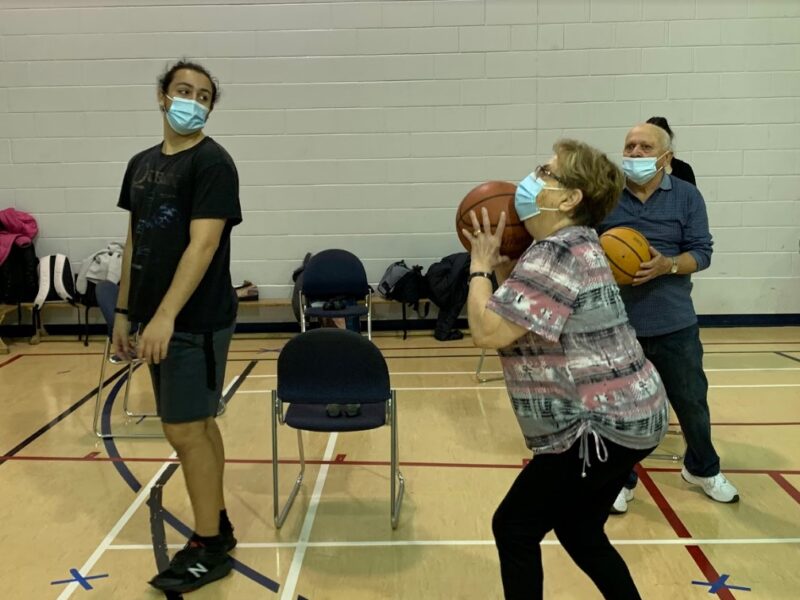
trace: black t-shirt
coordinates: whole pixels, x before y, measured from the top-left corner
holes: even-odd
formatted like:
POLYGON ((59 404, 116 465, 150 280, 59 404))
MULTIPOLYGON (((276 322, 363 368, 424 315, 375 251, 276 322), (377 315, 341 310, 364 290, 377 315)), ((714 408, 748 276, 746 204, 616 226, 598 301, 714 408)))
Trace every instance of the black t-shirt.
POLYGON ((163 155, 160 144, 135 155, 129 162, 123 181, 118 206, 131 212, 133 244, 128 305, 130 321, 146 324, 152 318, 171 284, 179 262, 190 241, 190 221, 199 218, 223 219, 227 221, 217 250, 204 276, 195 291, 176 318, 174 330, 195 333, 215 331, 232 325, 236 315, 237 301, 230 274, 230 237, 232 228, 242 220, 239 198, 238 172, 230 155, 209 136, 193 147, 173 155, 163 155))

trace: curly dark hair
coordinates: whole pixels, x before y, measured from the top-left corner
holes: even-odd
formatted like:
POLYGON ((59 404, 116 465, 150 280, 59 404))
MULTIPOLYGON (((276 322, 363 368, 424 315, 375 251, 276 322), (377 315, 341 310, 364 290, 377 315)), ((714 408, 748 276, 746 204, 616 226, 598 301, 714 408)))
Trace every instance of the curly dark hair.
POLYGON ((162 93, 166 94, 176 72, 182 69, 187 69, 195 71, 207 77, 211 83, 212 89, 211 108, 213 108, 221 93, 219 89, 219 83, 217 79, 211 75, 209 71, 201 65, 184 58, 167 67, 166 69, 158 79, 158 86, 162 93))

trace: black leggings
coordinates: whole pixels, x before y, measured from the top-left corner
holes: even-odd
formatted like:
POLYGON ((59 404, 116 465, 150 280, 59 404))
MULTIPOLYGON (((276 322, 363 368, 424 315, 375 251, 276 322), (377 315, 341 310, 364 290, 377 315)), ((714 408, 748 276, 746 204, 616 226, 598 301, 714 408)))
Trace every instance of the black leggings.
POLYGON ((543 575, 540 542, 550 530, 554 530, 563 547, 577 565, 589 576, 607 600, 641 600, 626 564, 605 535, 604 528, 612 504, 634 465, 651 453, 653 449, 641 450, 628 449, 603 439, 608 451, 607 462, 600 462, 595 452, 594 435, 589 435, 589 445, 591 465, 585 469, 585 478, 581 477, 583 461, 579 456, 579 441, 562 454, 543 454, 535 456, 519 475, 494 515, 492 526, 499 555, 504 592, 507 600, 538 600, 543 598, 543 575))

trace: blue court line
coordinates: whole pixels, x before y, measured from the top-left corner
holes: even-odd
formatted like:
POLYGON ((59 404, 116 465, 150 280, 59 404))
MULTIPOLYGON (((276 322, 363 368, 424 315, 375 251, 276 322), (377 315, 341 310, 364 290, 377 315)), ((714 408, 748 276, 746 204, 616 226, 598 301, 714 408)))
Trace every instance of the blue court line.
POLYGON ((156 565, 158 572, 162 572, 168 568, 170 560, 168 554, 163 515, 163 487, 172 475, 175 470, 180 466, 176 463, 170 463, 153 486, 146 502, 150 512, 150 523, 151 537, 156 565))
MULTIPOLYGON (((95 388, 48 423, 1 456, 8 457, 13 456, 25 448, 90 400, 98 393, 98 388, 95 388)), ((115 379, 119 377, 126 371, 127 367, 121 369, 106 379, 103 383, 103 388, 115 379)), ((0 465, 4 464, 9 459, 5 458, 0 460, 0 465)))
MULTIPOLYGON (((277 593, 281 585, 270 579, 264 575, 256 571, 232 557, 234 568, 257 583, 277 593)), ((188 539, 193 533, 191 529, 166 509, 163 509, 164 521, 168 523, 181 534, 188 539)))
POLYGON ((70 568, 70 574, 72 575, 73 579, 55 581, 51 581, 51 585, 63 584, 67 584, 75 582, 79 583, 85 590, 91 590, 94 588, 89 584, 89 580, 109 577, 108 574, 89 576, 82 576, 78 570, 74 568, 70 568))
MULTIPOLYGON (((121 458, 113 438, 107 438, 103 440, 108 456, 119 460, 111 461, 115 468, 123 479, 136 494, 141 490, 142 486, 121 458)), ((102 411, 101 420, 101 431, 105 434, 110 433, 111 429, 110 423, 113 404, 120 390, 127 378, 126 372, 115 384, 109 393, 102 411)), ((280 584, 233 558, 234 564, 234 569, 258 584, 274 592, 278 591, 280 584)), ((192 533, 191 529, 168 511, 164 510, 164 520, 188 539, 192 533)), ((256 365, 254 360, 242 373, 234 386, 227 395, 228 400, 243 381, 256 365)))
POLYGON ((705 586, 709 586, 709 593, 716 593, 722 590, 730 589, 732 590, 747 591, 751 591, 751 588, 726 584, 730 575, 722 573, 717 581, 713 582, 692 581, 692 585, 705 586))

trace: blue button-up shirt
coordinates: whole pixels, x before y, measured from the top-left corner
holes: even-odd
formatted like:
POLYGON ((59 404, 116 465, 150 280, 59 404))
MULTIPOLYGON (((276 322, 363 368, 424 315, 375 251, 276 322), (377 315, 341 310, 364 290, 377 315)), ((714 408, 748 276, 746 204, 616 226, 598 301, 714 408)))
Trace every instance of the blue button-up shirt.
MULTIPOLYGON (((671 257, 687 252, 691 253, 698 265, 698 271, 707 268, 710 264, 713 245, 704 198, 695 186, 665 174, 658 189, 643 203, 626 188, 614 210, 598 228, 601 233, 614 227, 622 226, 634 229, 643 234, 654 248, 667 257, 671 257)), ((655 336, 671 333, 692 325, 698 321, 691 298, 692 283, 690 275, 666 274, 639 286, 621 286, 621 293, 629 318, 639 337, 655 336)))

